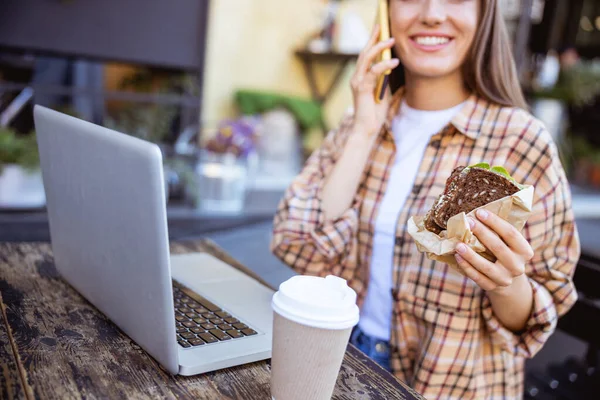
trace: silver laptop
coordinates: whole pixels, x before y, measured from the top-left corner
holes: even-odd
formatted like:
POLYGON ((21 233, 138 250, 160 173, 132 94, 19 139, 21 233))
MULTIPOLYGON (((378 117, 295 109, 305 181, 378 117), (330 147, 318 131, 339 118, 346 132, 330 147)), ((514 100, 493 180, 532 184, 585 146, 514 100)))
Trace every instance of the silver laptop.
POLYGON ((191 375, 270 358, 272 334, 271 290, 233 267, 207 254, 170 255, 166 212, 162 157, 157 145, 35 105, 34 113, 43 179, 46 195, 52 247, 57 269, 68 282, 170 372, 174 374, 191 375))

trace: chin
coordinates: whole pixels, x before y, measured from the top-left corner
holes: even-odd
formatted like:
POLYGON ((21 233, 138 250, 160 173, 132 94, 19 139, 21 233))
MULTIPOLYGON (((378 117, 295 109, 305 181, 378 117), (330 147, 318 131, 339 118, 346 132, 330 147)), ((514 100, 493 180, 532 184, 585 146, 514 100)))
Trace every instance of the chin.
POLYGON ((431 78, 438 78, 450 75, 457 71, 460 68, 448 68, 443 61, 437 60, 433 63, 430 63, 422 61, 418 61, 409 64, 405 64, 404 67, 409 71, 416 77, 431 78))

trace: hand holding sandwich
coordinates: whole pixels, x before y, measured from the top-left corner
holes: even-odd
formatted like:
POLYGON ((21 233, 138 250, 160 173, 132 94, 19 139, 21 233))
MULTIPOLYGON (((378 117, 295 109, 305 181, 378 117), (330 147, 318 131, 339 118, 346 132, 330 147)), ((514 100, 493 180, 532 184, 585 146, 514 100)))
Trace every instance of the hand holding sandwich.
POLYGON ((456 259, 462 271, 486 292, 491 302, 494 313, 504 326, 514 332, 518 332, 524 328, 531 313, 533 302, 533 295, 532 288, 525 273, 525 264, 533 258, 533 250, 523 235, 507 222, 495 215, 481 210, 476 213, 478 220, 469 219, 472 232, 497 259, 495 264, 475 252, 467 246, 461 243, 457 247, 456 259))
POLYGON ((483 289, 489 292, 506 292, 514 282, 514 280, 525 274, 525 263, 531 260, 533 256, 533 250, 523 235, 509 223, 497 216, 484 210, 480 210, 476 213, 478 221, 468 218, 472 232, 478 239, 497 259, 495 264, 474 251, 463 243, 459 243, 456 248, 456 260, 462 271, 483 289))
MULTIPOLYGON (((459 270, 484 290, 491 302, 494 313, 507 328, 513 331, 522 330, 530 316, 532 307, 533 291, 525 272, 525 266, 533 257, 533 249, 519 229, 505 219, 485 209, 487 205, 514 195, 525 187, 514 180, 502 166, 491 167, 488 163, 480 163, 468 167, 460 166, 453 171, 447 180, 445 189, 423 220, 423 226, 427 231, 435 233, 440 241, 445 241, 451 228, 449 221, 458 214, 466 214, 470 232, 485 248, 487 252, 480 252, 462 241, 455 245, 452 252, 459 270)), ((466 240, 471 243, 471 239, 466 240)))

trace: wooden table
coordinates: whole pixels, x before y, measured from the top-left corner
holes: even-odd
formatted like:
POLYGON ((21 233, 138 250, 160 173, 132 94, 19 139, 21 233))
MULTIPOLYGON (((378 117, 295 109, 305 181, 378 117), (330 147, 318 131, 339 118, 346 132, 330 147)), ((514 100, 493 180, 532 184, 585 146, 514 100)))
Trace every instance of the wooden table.
MULTIPOLYGON (((270 399, 270 362, 264 361, 192 377, 174 376, 164 371, 149 355, 133 342, 62 279, 55 268, 49 245, 40 243, 0 243, 0 306, 2 313, 0 327, 0 398, 5 399, 139 398, 248 399, 270 399)), ((381 368, 351 345, 348 346, 334 394, 334 399, 422 399, 419 395, 381 368)), ((172 244, 172 253, 199 251, 208 252, 245 271, 250 271, 235 261, 210 241, 172 244)))

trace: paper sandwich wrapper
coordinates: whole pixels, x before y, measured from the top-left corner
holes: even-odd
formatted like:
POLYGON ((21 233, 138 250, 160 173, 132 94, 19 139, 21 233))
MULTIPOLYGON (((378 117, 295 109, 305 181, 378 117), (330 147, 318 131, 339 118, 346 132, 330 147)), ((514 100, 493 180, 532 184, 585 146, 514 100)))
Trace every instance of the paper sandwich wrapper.
POLYGON ((425 216, 411 217, 408 222, 407 231, 413 238, 420 252, 424 252, 429 259, 436 260, 450 265, 460 270, 454 256, 457 244, 463 242, 475 251, 491 261, 496 261, 494 257, 471 232, 467 217, 471 217, 476 220, 475 212, 480 209, 484 209, 507 221, 520 232, 523 228, 532 211, 534 191, 534 186, 525 186, 523 189, 510 196, 505 197, 478 208, 468 213, 459 213, 448 220, 447 229, 438 235, 425 229, 423 221, 425 216))

